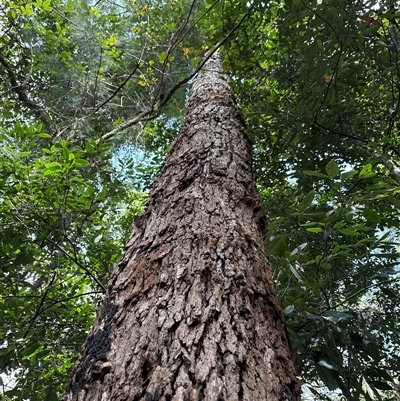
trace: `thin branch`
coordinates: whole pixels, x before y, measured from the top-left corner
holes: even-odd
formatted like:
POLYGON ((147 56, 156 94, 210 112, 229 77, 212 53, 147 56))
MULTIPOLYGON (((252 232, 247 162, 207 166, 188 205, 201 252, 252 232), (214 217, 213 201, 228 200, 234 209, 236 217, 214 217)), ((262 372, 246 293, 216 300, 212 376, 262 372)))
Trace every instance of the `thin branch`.
POLYGON ((384 165, 390 172, 395 177, 396 181, 400 183, 400 169, 393 164, 387 157, 382 154, 369 150, 368 150, 374 157, 378 159, 378 161, 384 165))
POLYGON ((325 130, 325 131, 330 133, 336 135, 346 138, 354 140, 360 142, 364 143, 368 143, 369 141, 369 140, 361 138, 348 134, 346 134, 342 132, 334 131, 329 128, 326 127, 321 124, 316 120, 313 121, 313 122, 316 126, 325 130))
POLYGON ((6 295, 0 295, 0 296, 3 300, 8 299, 16 298, 23 299, 37 299, 42 297, 39 295, 16 295, 8 294, 6 295))
MULTIPOLYGON (((366 150, 371 156, 375 158, 389 170, 393 175, 396 181, 400 183, 400 169, 383 154, 372 150, 367 146, 362 144, 368 144, 369 141, 366 139, 360 138, 352 135, 334 131, 324 126, 316 121, 313 123, 320 128, 321 128, 332 134, 336 135, 353 140, 359 142, 359 146, 366 150)), ((389 149, 392 150, 394 149, 389 149)))
MULTIPOLYGON (((75 245, 67 235, 61 231, 47 223, 44 219, 31 208, 27 205, 24 206, 31 211, 38 219, 44 223, 51 229, 61 234, 65 240, 70 243, 74 251, 74 256, 70 255, 63 247, 48 237, 43 240, 49 243, 56 247, 61 253, 73 262, 85 272, 90 278, 94 280, 99 287, 106 293, 106 288, 99 280, 95 275, 93 275, 89 268, 79 261, 77 254, 75 245)), ((33 229, 34 231, 40 234, 40 230, 34 226, 33 229)), ((23 221, 19 219, 20 222, 23 226, 28 228, 23 221)))
POLYGON ((97 112, 105 105, 111 101, 126 84, 134 74, 137 70, 139 67, 139 63, 138 61, 136 65, 130 74, 128 76, 115 90, 109 97, 109 98, 104 101, 99 105, 96 107, 93 113, 93 114, 97 112))
POLYGON ((368 385, 371 389, 376 397, 376 400, 379 401, 383 401, 381 396, 379 392, 370 381, 368 384, 368 385))
POLYGON ((366 291, 379 286, 387 284, 390 284, 397 281, 400 281, 400 277, 397 277, 392 279, 376 283, 374 283, 359 290, 342 301, 338 303, 331 307, 331 310, 335 310, 337 307, 342 306, 350 300, 358 296, 366 291))
POLYGON ((334 372, 335 380, 338 386, 342 392, 343 396, 349 401, 353 401, 353 398, 350 393, 348 388, 344 382, 341 376, 338 372, 332 371, 334 372))
POLYGON ((33 111, 37 118, 42 122, 49 134, 54 134, 54 130, 51 122, 47 114, 41 106, 31 100, 23 89, 23 84, 19 84, 17 80, 16 74, 10 64, 0 55, 0 63, 6 71, 8 75, 12 90, 17 94, 19 100, 29 109, 33 111))
POLYGON ((167 68, 169 57, 183 39, 180 36, 183 31, 187 25, 195 5, 196 0, 193 0, 190 7, 189 11, 185 19, 180 26, 171 36, 168 47, 166 52, 166 56, 164 60, 160 69, 161 77, 156 93, 152 101, 150 108, 153 109, 156 105, 156 103, 163 100, 165 88, 166 66, 167 68))
POLYGON ((47 295, 55 280, 57 274, 56 271, 53 274, 49 284, 47 286, 45 290, 43 295, 41 297, 39 304, 36 309, 36 311, 34 315, 30 320, 29 326, 28 327, 23 337, 25 339, 31 329, 37 318, 40 315, 41 311, 40 311, 46 299, 47 295))
MULTIPOLYGON (((96 102, 97 87, 98 87, 100 72, 102 66, 103 50, 102 46, 100 46, 100 53, 98 66, 95 78, 95 82, 93 92, 93 106, 95 106, 96 102)), ((96 108, 95 113, 97 110, 96 108)))
POLYGON ((157 117, 159 115, 157 114, 153 115, 155 116, 148 117, 152 112, 153 114, 154 109, 150 108, 142 112, 136 117, 123 123, 116 128, 103 135, 101 138, 102 140, 106 141, 112 138, 113 136, 127 128, 137 124, 138 123, 142 121, 150 120, 157 117))
POLYGON ((191 31, 205 15, 207 15, 220 1, 221 0, 216 0, 213 4, 212 3, 208 9, 193 23, 186 32, 180 39, 182 41, 191 31))
POLYGON ((202 69, 204 65, 214 54, 222 45, 226 43, 233 34, 240 26, 248 15, 253 7, 254 3, 243 16, 240 20, 225 37, 202 61, 193 73, 192 73, 187 77, 178 82, 165 96, 163 100, 157 105, 157 109, 154 108, 154 105, 140 113, 140 114, 133 119, 127 121, 123 123, 116 128, 102 136, 101 139, 105 141, 111 139, 113 136, 129 127, 133 126, 142 121, 148 121, 156 118, 161 114, 161 110, 178 89, 186 84, 202 69))
POLYGON ((73 299, 78 298, 89 295, 96 294, 103 294, 102 292, 96 291, 90 291, 92 292, 88 292, 76 295, 70 297, 62 298, 64 299, 55 300, 45 307, 42 308, 39 312, 33 319, 35 319, 41 314, 55 305, 72 300, 73 299))
POLYGON ((46 237, 45 241, 46 241, 54 246, 61 252, 69 259, 74 262, 77 266, 84 270, 87 275, 96 282, 97 285, 105 292, 106 292, 106 290, 105 286, 101 283, 97 277, 93 275, 91 271, 82 263, 78 260, 76 254, 72 257, 62 246, 58 244, 54 241, 46 237))
MULTIPOLYGON (((93 112, 92 114, 96 113, 101 108, 106 104, 111 101, 126 84, 129 80, 135 73, 139 67, 145 50, 145 46, 142 51, 142 53, 138 59, 136 65, 132 71, 128 76, 122 83, 122 84, 117 87, 108 99, 103 102, 98 106, 96 108, 93 112)), ((99 68, 100 70, 100 65, 99 68)))

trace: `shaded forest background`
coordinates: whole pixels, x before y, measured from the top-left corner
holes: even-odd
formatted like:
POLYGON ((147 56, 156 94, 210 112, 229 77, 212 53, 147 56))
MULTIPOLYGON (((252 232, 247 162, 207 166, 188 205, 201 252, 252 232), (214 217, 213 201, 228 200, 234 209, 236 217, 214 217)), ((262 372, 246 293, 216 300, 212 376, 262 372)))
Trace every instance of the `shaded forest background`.
POLYGON ((280 1, 184 0, 126 1, 1 0, 0 7, 0 333, 0 384, 6 396, 20 400, 57 400, 63 395, 71 368, 93 320, 111 270, 119 260, 133 219, 139 213, 171 140, 177 135, 183 115, 188 86, 203 62, 202 55, 220 45, 224 70, 228 73, 252 139, 257 182, 268 218, 268 253, 288 325, 295 366, 305 388, 304 398, 318 400, 398 400, 400 396, 399 266, 400 152, 399 120, 400 102, 400 22, 398 1, 285 0, 280 1))

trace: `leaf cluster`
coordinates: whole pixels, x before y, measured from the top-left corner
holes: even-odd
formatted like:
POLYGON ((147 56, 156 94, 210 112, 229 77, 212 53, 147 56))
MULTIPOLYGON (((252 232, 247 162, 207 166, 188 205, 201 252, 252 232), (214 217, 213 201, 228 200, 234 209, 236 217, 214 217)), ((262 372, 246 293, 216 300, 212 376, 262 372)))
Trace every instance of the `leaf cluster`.
POLYGON ((64 390, 69 371, 76 359, 79 346, 83 343, 97 307, 102 297, 110 270, 120 260, 124 240, 129 231, 129 225, 123 219, 132 220, 140 211, 145 197, 135 192, 128 194, 113 171, 109 158, 109 145, 91 140, 86 142, 85 149, 65 140, 51 144, 50 135, 42 131, 42 126, 16 124, 14 130, 0 132, 0 260, 0 296, 1 323, 0 372, 15 383, 6 395, 20 399, 41 400, 58 399, 64 390), (116 226, 119 217, 123 222, 116 226))

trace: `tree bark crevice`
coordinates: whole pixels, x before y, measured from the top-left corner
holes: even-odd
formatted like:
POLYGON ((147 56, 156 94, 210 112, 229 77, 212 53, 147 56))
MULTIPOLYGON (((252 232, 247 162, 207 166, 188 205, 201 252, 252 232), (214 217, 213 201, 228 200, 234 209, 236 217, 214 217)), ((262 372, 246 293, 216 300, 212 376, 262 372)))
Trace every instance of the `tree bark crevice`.
POLYGON ((106 296, 75 369, 64 401, 81 400, 161 400, 253 401, 264 400, 300 400, 299 386, 291 359, 283 314, 274 288, 271 269, 265 257, 264 235, 265 217, 255 184, 251 161, 251 145, 244 122, 226 78, 220 69, 218 57, 212 57, 193 84, 181 133, 174 142, 151 192, 142 215, 133 225, 125 256, 110 278, 106 296))

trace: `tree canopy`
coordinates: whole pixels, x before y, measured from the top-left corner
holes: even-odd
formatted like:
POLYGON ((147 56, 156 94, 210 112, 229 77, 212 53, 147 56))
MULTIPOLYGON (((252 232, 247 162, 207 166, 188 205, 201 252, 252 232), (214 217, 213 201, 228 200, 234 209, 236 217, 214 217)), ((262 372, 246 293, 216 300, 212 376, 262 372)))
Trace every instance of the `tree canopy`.
POLYGON ((177 135, 184 112, 188 86, 204 61, 203 54, 219 47, 253 142, 254 166, 268 219, 267 226, 268 254, 286 317, 295 366, 304 386, 304 399, 391 400, 399 399, 400 343, 399 319, 400 289, 398 234, 400 222, 400 144, 399 133, 400 87, 400 31, 397 1, 285 0, 277 1, 185 0, 149 1, 3 0, 0 5, 0 229, 0 338, 0 367, 4 395, 20 400, 57 400, 63 394, 70 370, 93 319, 111 270, 121 257, 132 219, 140 212, 148 190, 172 139, 177 135))

